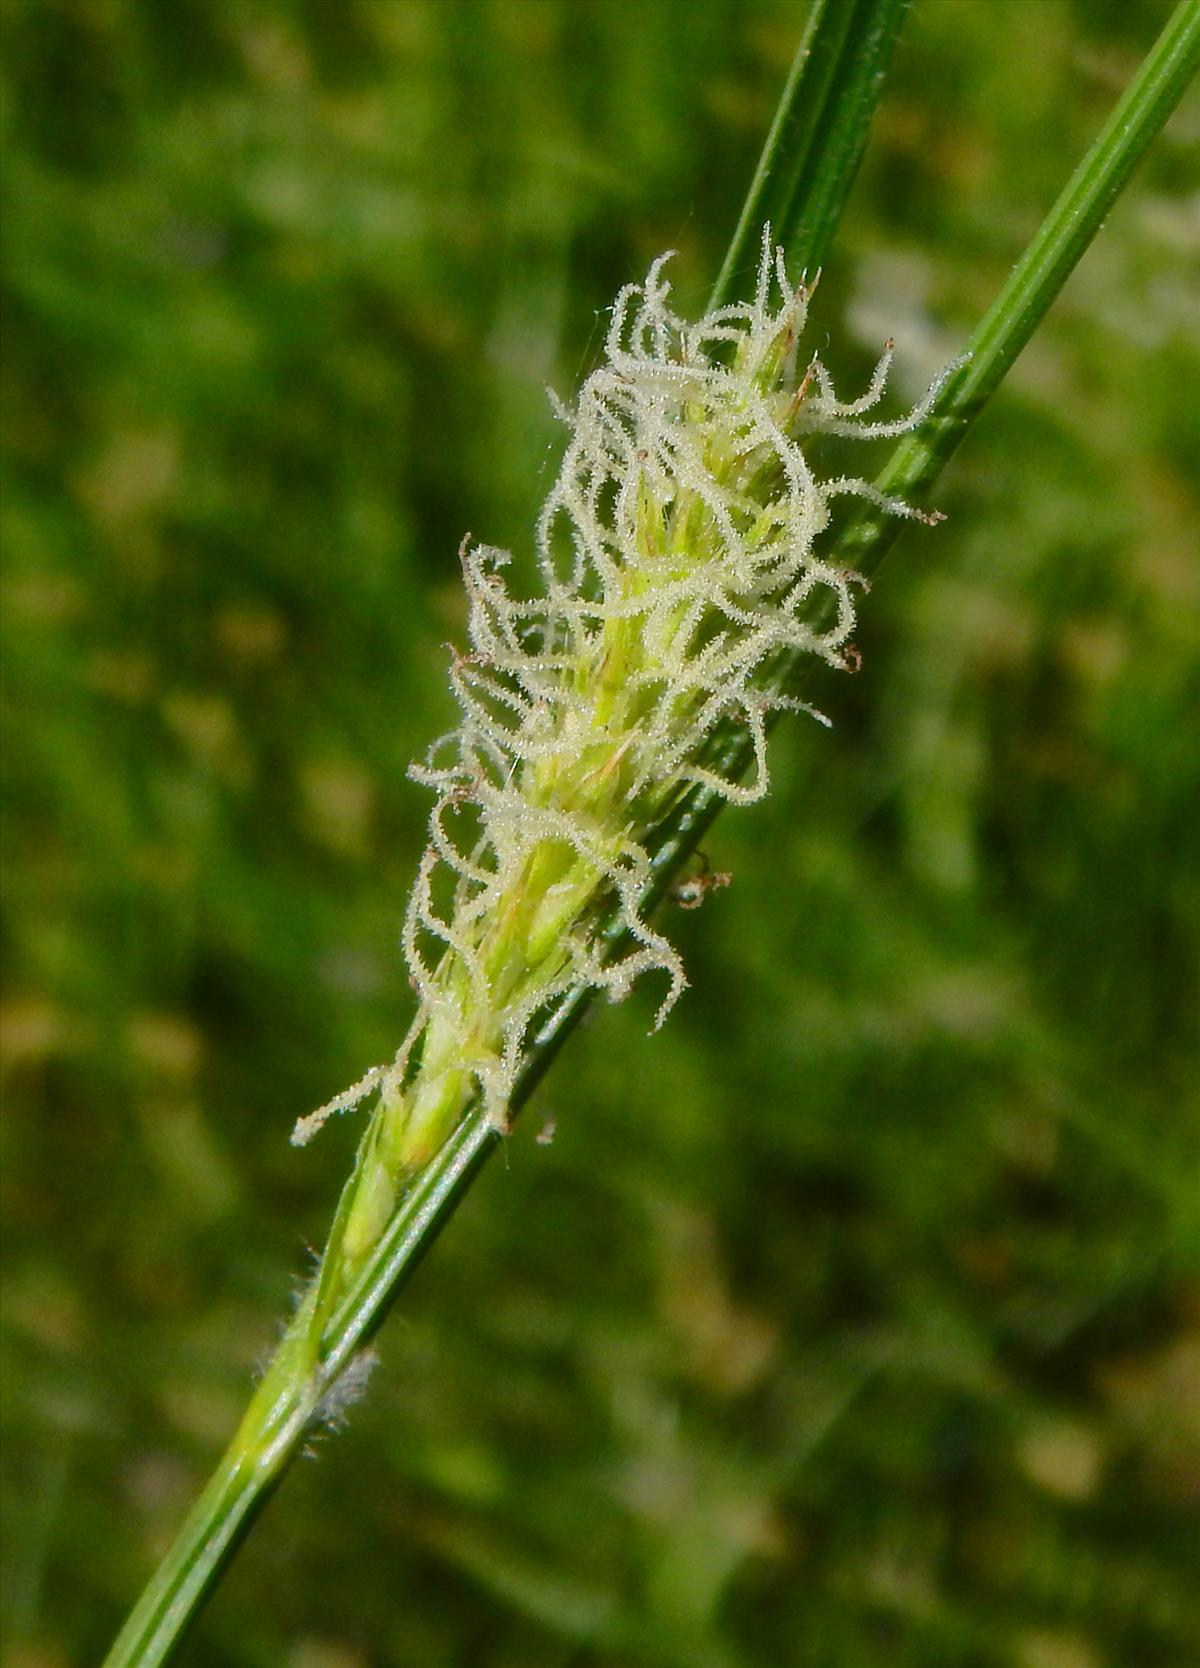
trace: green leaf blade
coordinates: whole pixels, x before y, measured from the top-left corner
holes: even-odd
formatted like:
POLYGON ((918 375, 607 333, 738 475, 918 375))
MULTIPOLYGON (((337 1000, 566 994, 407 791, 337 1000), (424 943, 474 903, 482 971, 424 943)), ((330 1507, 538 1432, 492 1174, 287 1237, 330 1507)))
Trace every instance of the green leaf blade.
POLYGON ((815 272, 827 256, 857 173, 897 39, 911 0, 816 0, 790 70, 748 194, 710 299, 710 308, 735 301, 756 268, 764 225, 770 222, 775 240, 785 248, 791 270, 815 272))

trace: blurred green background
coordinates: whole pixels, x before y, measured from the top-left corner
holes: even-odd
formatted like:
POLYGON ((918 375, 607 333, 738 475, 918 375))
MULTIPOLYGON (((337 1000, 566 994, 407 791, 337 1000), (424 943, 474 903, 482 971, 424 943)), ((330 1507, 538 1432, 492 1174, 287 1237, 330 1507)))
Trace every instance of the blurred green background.
MULTIPOLYGON (((863 672, 818 691, 836 729, 796 723, 778 734, 771 801, 720 822, 708 854, 735 884, 675 923, 694 986, 662 1035, 646 1040, 658 992, 647 987, 580 1035, 388 1324, 370 1394, 284 1485, 179 1660, 192 1668, 641 1668, 1188 1668, 1200 1647, 1200 1113, 1196 1064, 1200 653, 1195 471, 1200 438, 1194 101, 1181 111, 939 491, 948 523, 904 535, 863 612, 863 672)), ((451 720, 443 645, 464 638, 456 549, 465 531, 523 552, 560 443, 543 385, 567 394, 594 360, 612 294, 670 245, 682 300, 700 303, 731 229, 807 8, 777 0, 4 0, 5 407, 5 1654, 13 1668, 95 1663, 220 1450, 324 1229, 357 1134, 349 1119, 298 1154, 290 1122, 393 1051, 410 1009, 397 932, 429 802, 404 769, 451 720)), ((919 0, 815 314, 813 340, 851 384, 894 333, 903 398, 957 350, 1169 12, 1158 0, 919 0)))

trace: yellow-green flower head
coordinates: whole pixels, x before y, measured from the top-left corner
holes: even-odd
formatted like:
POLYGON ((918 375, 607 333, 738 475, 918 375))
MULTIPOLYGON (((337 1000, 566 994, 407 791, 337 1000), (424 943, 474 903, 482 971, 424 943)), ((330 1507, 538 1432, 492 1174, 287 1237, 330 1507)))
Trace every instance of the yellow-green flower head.
POLYGON ((839 495, 862 496, 901 516, 918 514, 856 477, 819 478, 804 452, 809 434, 877 438, 910 430, 924 415, 942 380, 900 421, 873 421, 892 357, 889 342, 862 397, 841 402, 819 358, 796 368, 811 290, 792 284, 767 230, 752 302, 717 308, 692 324, 673 313, 663 257, 616 299, 601 365, 586 379, 573 410, 558 408, 570 432, 563 461, 536 525, 542 594, 522 600, 506 584, 507 552, 466 542, 462 554, 471 650, 450 668, 462 722, 412 774, 439 795, 405 927, 406 952, 421 1007, 398 1061, 329 1106, 341 1107, 380 1081, 414 1152, 443 1137, 476 1089, 501 1125, 532 1015, 579 986, 601 987, 618 999, 640 973, 657 968, 669 979, 659 1022, 686 985, 678 953, 642 914, 650 873, 646 836, 690 784, 701 783, 733 802, 750 803, 767 792, 766 717, 773 708, 803 705, 772 689, 772 674, 800 650, 843 666, 855 621, 854 592, 864 581, 814 551, 839 495), (702 762, 706 740, 727 719, 749 726, 756 766, 747 782, 725 779, 702 762), (600 899, 614 902, 634 947, 616 962, 604 962, 592 927, 600 899))

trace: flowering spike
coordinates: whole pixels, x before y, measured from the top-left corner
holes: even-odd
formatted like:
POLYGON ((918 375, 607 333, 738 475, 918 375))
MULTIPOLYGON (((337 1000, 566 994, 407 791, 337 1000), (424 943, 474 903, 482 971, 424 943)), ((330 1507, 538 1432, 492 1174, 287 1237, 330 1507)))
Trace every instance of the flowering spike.
MULTIPOLYGON (((452 654, 450 674, 462 721, 410 774, 438 794, 403 937, 419 1009, 398 1059, 328 1105, 343 1110, 377 1086, 381 1096, 360 1182, 361 1207, 351 1211, 343 1243, 351 1274, 378 1234, 405 1179, 429 1160, 477 1093, 501 1129, 533 1016, 566 993, 590 985, 620 1000, 640 974, 657 969, 668 980, 657 1025, 687 985, 678 953, 642 912, 651 871, 646 837, 690 784, 701 783, 733 803, 751 803, 767 792, 766 717, 776 707, 811 709, 770 689, 771 674, 787 656, 803 650, 840 669, 855 663, 853 587, 862 580, 815 553, 835 496, 854 494, 898 516, 920 513, 856 477, 818 478, 801 440, 817 432, 864 438, 901 433, 921 420, 943 379, 899 422, 866 418, 883 397, 893 349, 889 341, 862 397, 842 403, 818 356, 796 377, 798 346, 815 283, 794 287, 767 229, 752 302, 719 307, 692 324, 672 311, 665 254, 615 299, 602 363, 584 383, 574 409, 556 406, 571 431, 561 467, 536 524, 542 595, 519 601, 505 583, 506 552, 465 540, 460 552, 468 601, 469 654, 452 654), (730 718, 750 728, 755 767, 747 783, 725 779, 701 762, 707 737, 730 718), (593 927, 601 899, 613 903, 632 948, 607 963, 593 927)), ((294 1140, 308 1139, 321 1119, 318 1113, 298 1124, 294 1140)))

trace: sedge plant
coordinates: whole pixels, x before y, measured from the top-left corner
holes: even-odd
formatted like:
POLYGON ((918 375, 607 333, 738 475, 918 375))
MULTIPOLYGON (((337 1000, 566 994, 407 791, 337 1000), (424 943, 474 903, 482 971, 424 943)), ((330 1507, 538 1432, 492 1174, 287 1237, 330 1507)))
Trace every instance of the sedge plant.
POLYGON ((233 1548, 312 1427, 359 1387, 371 1332, 595 993, 621 998, 642 974, 661 976, 660 1024, 686 984, 682 962, 652 913, 721 806, 755 802, 768 790, 767 733, 781 712, 814 710, 804 692, 810 667, 849 665, 857 604, 900 521, 941 519, 927 506, 930 486, 1046 311, 1136 164, 1188 85, 1200 57, 1200 0, 1184 0, 966 348, 905 416, 880 416, 893 349, 888 343, 864 392, 843 399, 804 334, 817 272, 853 179, 907 0, 818 0, 708 311, 691 322, 673 308, 665 255, 616 298, 600 364, 562 415, 568 442, 536 529, 539 587, 527 596, 509 583, 507 553, 468 538, 461 549, 470 641, 449 667, 461 721, 411 772, 436 798, 406 918, 405 947, 417 1008, 398 1053, 295 1127, 301 1145, 332 1115, 371 1100, 371 1114, 315 1276, 220 1466, 113 1647, 108 1668, 165 1662, 233 1548), (820 472, 810 441, 817 436, 900 442, 879 476, 820 472))

